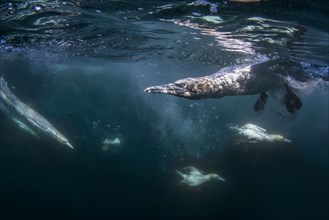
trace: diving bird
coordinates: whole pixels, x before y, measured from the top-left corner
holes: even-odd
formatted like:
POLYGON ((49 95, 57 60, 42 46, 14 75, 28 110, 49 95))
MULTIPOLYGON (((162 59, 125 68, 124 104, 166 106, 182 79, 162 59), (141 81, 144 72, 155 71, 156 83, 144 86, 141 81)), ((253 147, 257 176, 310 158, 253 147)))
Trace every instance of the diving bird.
POLYGON ((229 128, 236 131, 241 135, 245 137, 247 139, 242 139, 238 141, 241 142, 256 143, 265 142, 271 143, 274 142, 284 142, 291 143, 291 140, 288 139, 278 134, 271 134, 267 133, 266 129, 250 123, 248 123, 240 127, 233 125, 228 125, 229 128))
POLYGON ((226 67, 211 75, 200 77, 181 79, 173 83, 162 85, 149 87, 144 90, 144 92, 157 94, 166 94, 194 100, 209 98, 221 98, 227 96, 254 95, 260 94, 254 106, 254 110, 257 112, 263 110, 268 98, 267 92, 283 89, 285 92, 283 103, 284 103, 288 112, 295 114, 302 106, 302 101, 292 90, 287 79, 287 77, 294 74, 301 78, 301 68, 293 61, 276 58, 277 59, 268 60, 249 65, 239 65, 226 67))
POLYGON ((9 89, 6 81, 0 76, 0 110, 2 111, 9 117, 21 128, 28 132, 34 136, 38 137, 37 132, 42 133, 71 148, 74 148, 68 141, 66 137, 57 130, 50 122, 37 112, 27 105, 19 100, 9 89))
POLYGON ((200 170, 192 166, 190 166, 182 168, 188 172, 186 173, 181 172, 177 170, 176 169, 176 173, 182 177, 181 183, 186 184, 192 187, 200 185, 204 183, 212 180, 216 180, 225 181, 225 179, 224 179, 217 174, 212 174, 214 173, 209 174, 205 174, 200 170))

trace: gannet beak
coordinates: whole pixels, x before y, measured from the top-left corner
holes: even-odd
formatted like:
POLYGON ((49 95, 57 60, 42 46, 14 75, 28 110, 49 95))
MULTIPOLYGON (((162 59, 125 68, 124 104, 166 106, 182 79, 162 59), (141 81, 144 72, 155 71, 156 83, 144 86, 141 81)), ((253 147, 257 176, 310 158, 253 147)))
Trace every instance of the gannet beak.
POLYGON ((74 147, 67 141, 63 144, 71 148, 72 149, 74 149, 74 147))
POLYGON ((216 174, 209 174, 212 175, 212 178, 217 180, 224 181, 225 183, 226 180, 218 175, 216 174))
POLYGON ((291 143, 292 141, 286 138, 283 138, 282 141, 283 142, 291 143))

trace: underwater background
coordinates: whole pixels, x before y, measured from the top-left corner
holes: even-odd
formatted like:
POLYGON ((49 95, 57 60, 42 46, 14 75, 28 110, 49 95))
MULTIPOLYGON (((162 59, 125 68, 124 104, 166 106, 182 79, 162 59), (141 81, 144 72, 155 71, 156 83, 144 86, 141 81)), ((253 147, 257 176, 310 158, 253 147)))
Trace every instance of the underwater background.
POLYGON ((48 0, 18 1, 0 1, 0 76, 6 80, 12 92, 22 101, 41 114, 66 136, 75 148, 73 150, 46 138, 37 139, 18 127, 0 111, 0 219, 254 219, 268 219, 329 219, 328 165, 329 155, 328 127, 329 9, 327 1, 280 0, 276 1, 164 1, 74 0, 68 1, 48 0), (255 113, 252 108, 258 96, 240 96, 217 99, 191 100, 162 95, 144 94, 145 87, 172 82, 182 78, 209 75, 224 67, 239 64, 249 64, 273 57, 289 57, 302 65, 311 80, 303 84, 303 92, 298 94, 304 105, 295 117, 287 113, 279 100, 271 99, 262 113, 255 113), (227 124, 240 124, 253 123, 265 128, 271 133, 278 133, 290 139, 293 143, 235 144, 236 136, 227 128, 227 124), (187 166, 195 166, 207 172, 218 173, 226 182, 210 182, 195 188, 180 184, 180 178, 174 171, 187 166), (103 140, 120 140, 120 146, 107 146, 103 140))

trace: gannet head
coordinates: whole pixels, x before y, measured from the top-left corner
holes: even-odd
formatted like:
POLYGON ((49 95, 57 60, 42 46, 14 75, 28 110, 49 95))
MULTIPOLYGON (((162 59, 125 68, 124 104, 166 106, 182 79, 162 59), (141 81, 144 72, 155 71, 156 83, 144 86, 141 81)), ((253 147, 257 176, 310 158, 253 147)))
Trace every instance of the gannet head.
POLYGON ((291 143, 291 140, 288 139, 283 137, 282 135, 275 134, 271 134, 271 139, 274 141, 284 142, 291 143))
MULTIPOLYGON (((214 93, 217 89, 213 81, 212 81, 207 77, 197 77, 195 78, 188 78, 179 80, 173 83, 162 85, 149 87, 144 90, 144 92, 158 94, 167 94, 185 98, 190 99, 201 99, 214 96, 214 93)), ((218 95, 216 97, 220 98, 218 96, 218 95)))
POLYGON ((63 144, 71 148, 71 149, 75 149, 74 148, 67 140, 61 143, 63 144))
POLYGON ((213 179, 223 181, 225 181, 225 179, 224 179, 217 174, 208 174, 212 180, 213 179))
POLYGON ((59 142, 64 145, 65 145, 73 149, 75 148, 69 143, 69 142, 63 135, 59 133, 55 133, 55 137, 57 140, 59 142))

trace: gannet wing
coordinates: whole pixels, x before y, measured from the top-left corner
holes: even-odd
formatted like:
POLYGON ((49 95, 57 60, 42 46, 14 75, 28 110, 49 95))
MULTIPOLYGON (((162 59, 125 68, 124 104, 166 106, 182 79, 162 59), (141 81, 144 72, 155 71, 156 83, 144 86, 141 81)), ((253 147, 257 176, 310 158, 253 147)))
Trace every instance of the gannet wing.
POLYGON ((253 124, 249 123, 246 124, 240 128, 249 129, 251 129, 259 131, 266 132, 266 129, 263 128, 253 124))
POLYGON ((204 174, 203 171, 200 170, 192 166, 190 166, 182 168, 185 170, 188 170, 190 175, 203 175, 204 174))
POLYGON ((229 123, 225 125, 229 128, 229 129, 234 130, 240 131, 240 127, 236 125, 229 123))

